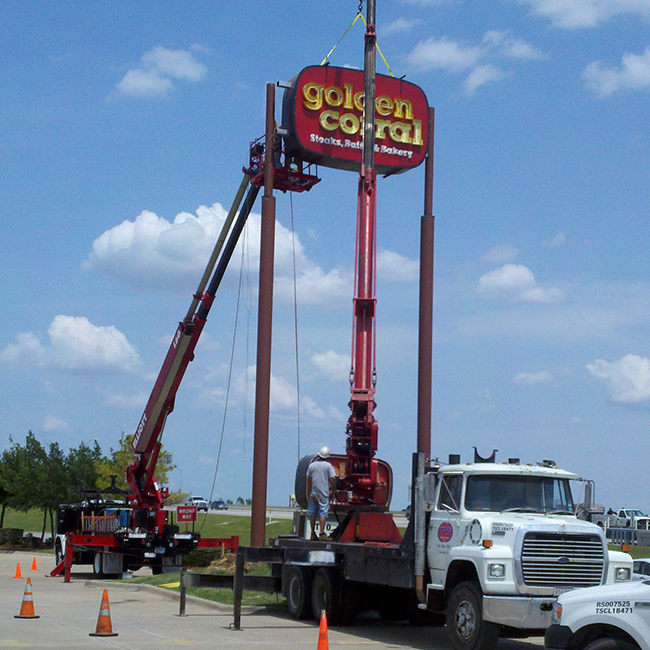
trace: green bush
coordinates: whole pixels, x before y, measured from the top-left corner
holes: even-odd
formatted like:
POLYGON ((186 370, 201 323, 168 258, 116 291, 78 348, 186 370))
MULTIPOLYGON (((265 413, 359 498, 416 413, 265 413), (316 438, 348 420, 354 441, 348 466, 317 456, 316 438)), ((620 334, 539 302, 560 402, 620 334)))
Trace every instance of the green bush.
POLYGON ((17 546, 22 546, 23 535, 24 531, 22 529, 10 528, 4 528, 0 530, 0 545, 17 546))
POLYGON ((183 566, 192 567, 208 567, 212 561, 220 559, 223 555, 223 550, 216 548, 203 548, 199 549, 196 549, 192 551, 183 558, 183 566))

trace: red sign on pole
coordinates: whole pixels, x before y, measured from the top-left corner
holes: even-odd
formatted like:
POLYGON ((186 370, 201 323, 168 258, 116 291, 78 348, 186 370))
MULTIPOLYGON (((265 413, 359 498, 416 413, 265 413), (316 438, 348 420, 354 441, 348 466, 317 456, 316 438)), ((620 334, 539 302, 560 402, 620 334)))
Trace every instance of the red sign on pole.
MULTIPOLYGON (((291 85, 285 92, 283 103, 283 125, 288 131, 285 140, 288 152, 302 160, 344 170, 358 170, 361 164, 364 99, 364 71, 330 66, 309 66, 291 80, 291 85)), ((428 133, 428 101, 422 89, 412 83, 392 77, 376 74, 375 125, 375 168, 378 174, 400 173, 416 167, 422 162, 426 153, 428 133)))
POLYGON ((180 523, 188 523, 197 521, 197 506, 182 506, 178 505, 177 508, 177 521, 180 523))

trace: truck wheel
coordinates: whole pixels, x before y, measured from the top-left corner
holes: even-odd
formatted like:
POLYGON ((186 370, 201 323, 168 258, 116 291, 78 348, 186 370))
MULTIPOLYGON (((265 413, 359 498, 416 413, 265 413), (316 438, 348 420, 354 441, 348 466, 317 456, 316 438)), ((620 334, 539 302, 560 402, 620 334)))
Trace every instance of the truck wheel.
POLYGON ((458 650, 494 650, 500 635, 500 625, 484 621, 482 615, 482 594, 479 586, 474 582, 461 582, 452 591, 447 604, 446 623, 449 635, 453 645, 458 650))
POLYGON ((308 618, 312 615, 311 606, 312 586, 310 576, 306 570, 298 566, 287 566, 283 578, 283 591, 285 595, 288 609, 293 619, 300 620, 308 618))
POLYGON ((585 650, 637 650, 638 646, 634 645, 622 640, 613 638, 604 638, 593 641, 585 647, 585 650))
POLYGON ((312 585, 311 601, 314 620, 319 621, 321 616, 321 612, 325 609, 328 624, 333 625, 341 625, 344 621, 344 611, 340 596, 339 580, 334 571, 323 568, 319 568, 316 572, 312 585))
POLYGON ((104 577, 103 566, 103 554, 100 552, 96 552, 94 556, 93 563, 93 572, 95 576, 100 577, 104 577))

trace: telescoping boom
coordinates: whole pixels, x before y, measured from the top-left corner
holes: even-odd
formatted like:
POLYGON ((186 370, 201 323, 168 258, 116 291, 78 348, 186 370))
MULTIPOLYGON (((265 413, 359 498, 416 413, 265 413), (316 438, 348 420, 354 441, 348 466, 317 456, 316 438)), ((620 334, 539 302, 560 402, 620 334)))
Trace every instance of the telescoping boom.
POLYGON ((250 184, 250 174, 245 174, 223 226, 203 276, 195 293, 186 316, 179 324, 168 351, 134 436, 133 447, 137 457, 136 462, 127 468, 126 473, 131 492, 130 499, 137 508, 158 510, 162 507, 162 496, 155 482, 154 473, 161 445, 160 441, 167 417, 173 411, 176 394, 188 365, 194 359, 194 352, 218 289, 259 191, 259 186, 250 184))

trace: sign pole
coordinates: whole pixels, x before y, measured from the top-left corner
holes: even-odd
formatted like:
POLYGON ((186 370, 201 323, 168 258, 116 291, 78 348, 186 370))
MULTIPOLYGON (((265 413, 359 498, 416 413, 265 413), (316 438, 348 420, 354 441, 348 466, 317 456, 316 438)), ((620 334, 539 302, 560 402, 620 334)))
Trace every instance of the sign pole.
POLYGON ((267 496, 271 363, 274 256, 275 200, 273 193, 273 156, 275 132, 275 86, 267 83, 266 94, 266 123, 264 185, 264 195, 262 200, 258 316, 257 362, 255 396, 255 413, 251 519, 251 547, 261 547, 265 545, 265 519, 267 496))

